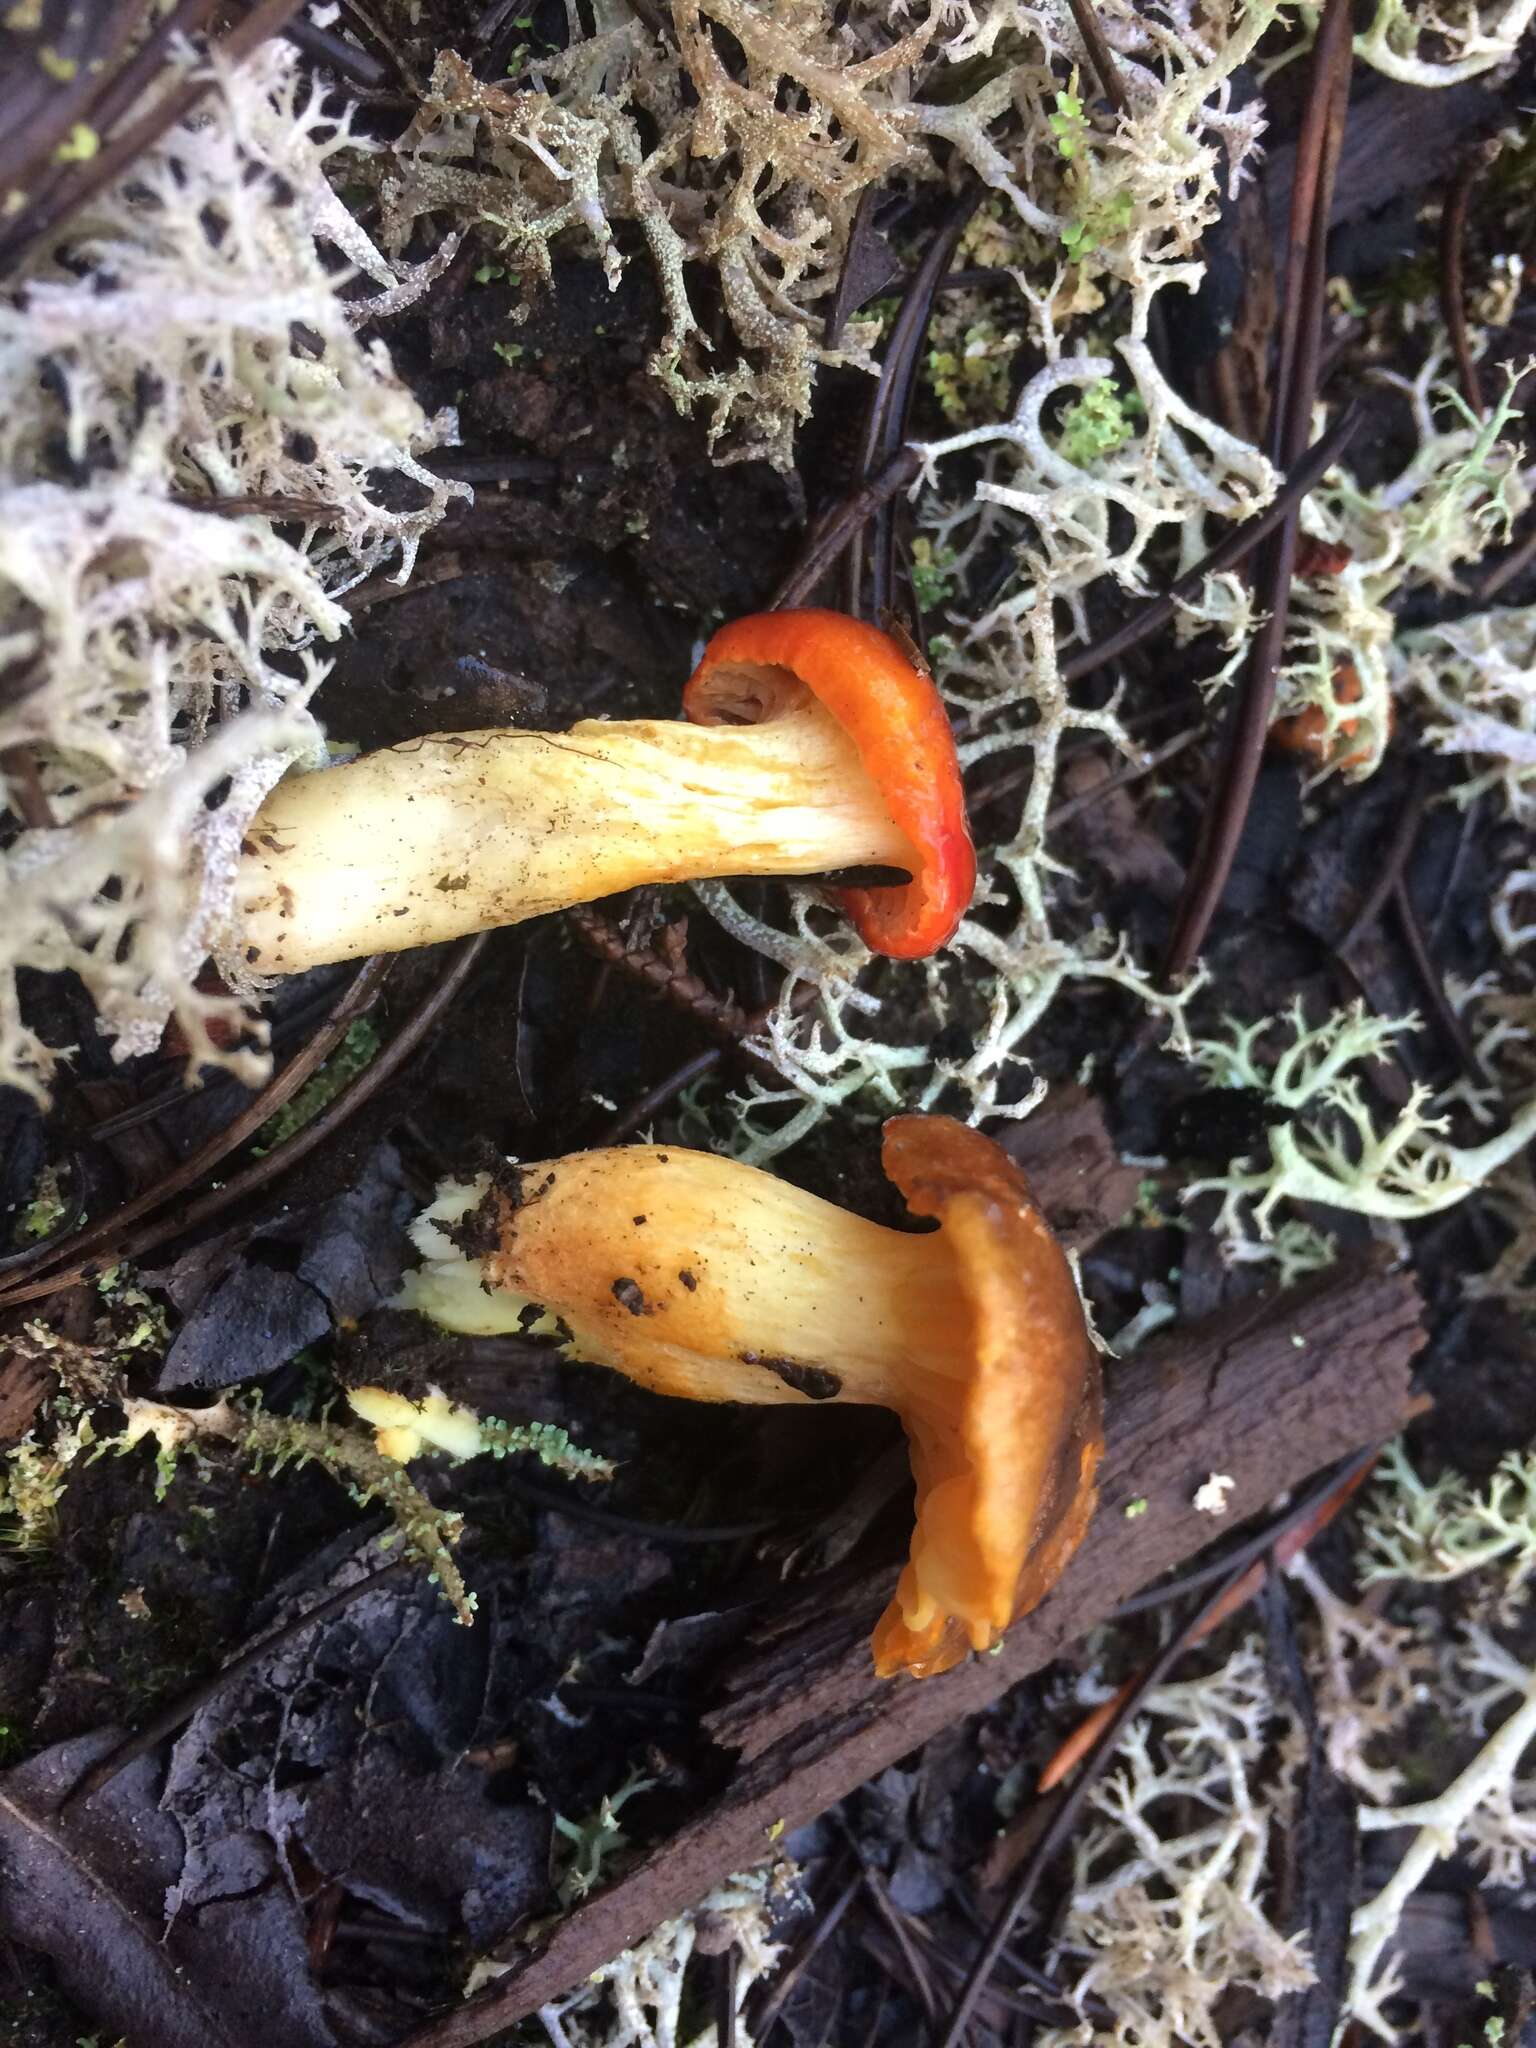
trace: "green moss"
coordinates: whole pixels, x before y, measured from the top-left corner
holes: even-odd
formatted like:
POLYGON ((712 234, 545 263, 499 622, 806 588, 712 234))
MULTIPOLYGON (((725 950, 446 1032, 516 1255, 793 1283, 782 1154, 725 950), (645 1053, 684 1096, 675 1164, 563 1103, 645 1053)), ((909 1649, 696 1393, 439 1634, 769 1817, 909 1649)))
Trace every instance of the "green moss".
POLYGON ((263 1156, 313 1120, 370 1064, 380 1048, 380 1037, 376 1026, 365 1017, 352 1024, 336 1049, 291 1101, 264 1124, 252 1149, 254 1156, 263 1156))
POLYGON ((1122 392, 1113 379, 1106 378, 1085 388, 1080 396, 1062 412, 1060 451, 1069 461, 1086 468, 1096 459, 1111 453, 1135 437, 1134 415, 1145 413, 1145 406, 1135 391, 1122 392))
POLYGON ((936 609, 952 597, 955 590, 954 566, 956 559, 954 550, 941 544, 936 546, 927 536, 914 540, 911 551, 911 570, 914 593, 919 606, 924 612, 936 609))

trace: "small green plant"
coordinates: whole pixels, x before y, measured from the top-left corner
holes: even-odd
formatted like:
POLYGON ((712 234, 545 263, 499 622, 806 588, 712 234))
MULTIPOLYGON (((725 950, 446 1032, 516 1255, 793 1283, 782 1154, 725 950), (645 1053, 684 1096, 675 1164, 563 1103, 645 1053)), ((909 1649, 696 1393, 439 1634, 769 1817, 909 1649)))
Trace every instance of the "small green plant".
POLYGON ((1048 117, 1048 126, 1056 138, 1059 155, 1070 163, 1081 156, 1087 133, 1083 102, 1077 91, 1078 80, 1075 73, 1071 90, 1058 92, 1055 96, 1055 112, 1048 117))
POLYGON ((955 590, 954 567, 957 559, 953 550, 941 544, 935 544, 928 536, 920 536, 913 541, 911 552, 911 574, 914 593, 919 607, 925 612, 935 610, 950 600, 955 590))
POLYGON ((22 1208, 13 1229, 14 1240, 19 1247, 39 1241, 53 1234, 68 1213, 68 1203, 61 1191, 57 1170, 50 1164, 45 1164, 38 1173, 31 1196, 22 1208))
POLYGON ((1078 467, 1088 467, 1098 458, 1115 452, 1135 437, 1134 417, 1145 414, 1145 406, 1136 391, 1123 392, 1113 378, 1106 378, 1086 386, 1061 415, 1060 452, 1078 467))
POLYGON ((634 1772, 612 1795, 604 1795, 595 1811, 579 1823, 557 1813, 553 1817, 553 1827, 567 1848, 563 1855, 564 1867, 555 1887, 562 1906, 568 1908, 588 1896, 599 1884, 605 1859, 627 1846, 627 1839, 616 1818, 629 1799, 653 1786, 653 1780, 634 1772))

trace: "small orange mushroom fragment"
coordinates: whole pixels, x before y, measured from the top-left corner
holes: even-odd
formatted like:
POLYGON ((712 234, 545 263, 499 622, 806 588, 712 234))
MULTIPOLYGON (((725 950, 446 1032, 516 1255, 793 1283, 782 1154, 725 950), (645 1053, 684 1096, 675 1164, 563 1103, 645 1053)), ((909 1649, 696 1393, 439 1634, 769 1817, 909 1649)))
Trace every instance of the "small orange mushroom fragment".
MULTIPOLYGON (((1346 718, 1339 723, 1336 734, 1330 736, 1327 717, 1321 705, 1312 702, 1302 710, 1276 719, 1269 729, 1270 743, 1282 751, 1304 756, 1320 768, 1350 769, 1368 758, 1364 748, 1344 751, 1358 729, 1359 720, 1346 718)), ((1334 670, 1334 693, 1339 705, 1359 703, 1363 692, 1360 676, 1352 663, 1342 660, 1334 670)), ((1387 738, 1391 735, 1392 707, 1387 703, 1387 738)))
POLYGON ((894 1408, 907 1431, 917 1494, 911 1555, 872 1642, 877 1672, 928 1676, 996 1643, 1010 1623, 1047 1594, 1090 1522, 1102 1442, 1100 1370, 1069 1264, 1016 1167, 982 1134, 941 1116, 901 1116, 885 1125, 883 1163, 915 1215, 937 1219, 939 1230, 913 1235, 866 1221, 738 1161, 662 1145, 596 1150, 514 1170, 510 1178, 447 1185, 414 1230, 427 1262, 409 1277, 400 1300, 449 1328, 476 1335, 545 1326, 561 1336, 567 1355, 618 1370, 657 1392, 694 1400, 769 1403, 855 1402, 894 1408))
POLYGON ((936 686, 885 633, 832 612, 774 612, 717 633, 687 689, 688 720, 585 720, 561 734, 503 730, 430 734, 315 774, 288 775, 268 798, 248 830, 236 886, 238 926, 251 964, 263 973, 291 974, 318 964, 457 938, 650 883, 723 877, 815 875, 871 865, 914 877, 909 885, 842 892, 847 911, 874 951, 919 958, 946 942, 970 900, 975 873, 952 734, 936 686))

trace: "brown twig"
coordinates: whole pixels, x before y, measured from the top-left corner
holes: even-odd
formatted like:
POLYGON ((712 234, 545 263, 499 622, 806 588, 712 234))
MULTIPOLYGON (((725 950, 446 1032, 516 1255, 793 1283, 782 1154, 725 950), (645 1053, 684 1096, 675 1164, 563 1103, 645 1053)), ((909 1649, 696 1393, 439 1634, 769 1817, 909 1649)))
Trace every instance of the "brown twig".
POLYGON ((1477 1086, 1487 1088, 1493 1081, 1478 1055, 1467 1026, 1451 1002, 1442 977, 1433 960, 1424 930, 1403 874, 1399 873, 1392 889, 1392 903, 1401 936, 1435 1024, 1450 1045, 1465 1075, 1477 1086))
MULTIPOLYGON (((280 1177, 311 1152, 330 1141, 360 1107, 402 1066, 461 990, 484 945, 486 936, 481 932, 461 942, 447 971, 400 1031, 328 1109, 243 1170, 172 1215, 112 1243, 102 1257, 109 1262, 138 1257, 154 1246, 191 1230, 280 1177)), ((55 1292, 87 1276, 87 1267, 78 1266, 0 1296, 0 1309, 55 1292)), ((167 1198, 164 1189, 155 1189, 143 1201, 156 1208, 167 1198)), ((172 1178, 180 1188, 190 1184, 185 1165, 172 1178)), ((368 961, 364 974, 389 962, 368 961)), ((256 1105, 236 1122, 248 1125, 256 1105)), ((121 1218, 112 1218, 102 1229, 118 1227, 121 1218)), ((369 999, 378 991, 374 981, 369 999)))
POLYGON ((740 1950, 734 1943, 716 1960, 716 2037, 718 2048, 737 2048, 737 1990, 740 1950))
POLYGON ((384 87, 389 78, 389 68, 382 60, 331 30, 324 29, 299 14, 283 28, 282 35, 310 59, 324 64, 357 87, 371 91, 384 87))
POLYGON ((1380 916, 1403 873, 1416 841, 1428 796, 1428 781, 1421 764, 1416 770, 1409 792, 1372 884, 1361 901, 1348 927, 1333 949, 1346 957, 1380 916))
POLYGON ((1128 115, 1132 110, 1118 66, 1100 27, 1091 0, 1069 0, 1072 16, 1086 49, 1101 89, 1119 114, 1128 115))
MULTIPOLYGON (((1317 388, 1325 297, 1327 227, 1346 114, 1352 59, 1350 0, 1327 0, 1312 57, 1311 80, 1296 160, 1274 409, 1268 438, 1270 458, 1282 469, 1293 469, 1305 451, 1317 388)), ((1215 783, 1161 967, 1164 982, 1178 980, 1193 966, 1224 892, 1248 816, 1269 725, 1288 626, 1298 527, 1294 505, 1265 544, 1256 568, 1255 591, 1265 612, 1223 731, 1215 783)))
POLYGON ((312 1626, 332 1617, 410 1565, 412 1560, 402 1556, 334 1594, 250 1646, 123 1741, 87 1771, 60 1801, 61 1816, 71 1807, 88 1800, 138 1758, 148 1754, 183 1727, 204 1706, 233 1681, 312 1626))
MULTIPOLYGON (((900 451, 906 436, 921 348, 937 288, 981 197, 981 185, 976 184, 952 204, 907 286, 890 335, 882 368, 867 414, 858 465, 858 479, 862 485, 886 469, 900 451)), ((868 602, 863 606, 864 552, 860 528, 849 537, 844 563, 845 611, 876 619, 893 608, 895 573, 894 519, 888 494, 874 503, 868 602)))
POLYGON ((12 1269, 0 1298, 0 1309, 17 1299, 30 1299, 68 1282, 61 1280, 17 1293, 12 1285, 62 1258, 70 1262, 69 1282, 84 1272, 81 1260, 115 1240, 128 1225, 171 1201, 210 1172, 292 1098, 339 1042, 352 1023, 372 1006, 391 964, 388 960, 371 960, 364 965, 308 1044, 279 1072, 242 1112, 172 1171, 166 1179, 133 1198, 88 1231, 43 1242, 23 1266, 12 1269))
POLYGON ((878 472, 814 525, 796 562, 770 598, 769 609, 787 608, 804 602, 839 559, 882 504, 912 483, 921 469, 921 459, 913 448, 903 445, 878 472))
POLYGON ((597 1147, 610 1147, 623 1143, 670 1104, 680 1093, 718 1065, 725 1057, 726 1047, 714 1046, 705 1049, 680 1065, 614 1118, 594 1142, 597 1147))
MULTIPOLYGON (((133 163, 191 111, 214 86, 215 74, 201 65, 165 93, 142 117, 108 141, 89 162, 70 169, 19 215, 9 235, 0 244, 0 270, 15 266, 36 246, 58 231, 74 212, 123 175, 133 163)), ((236 63, 283 28, 303 0, 257 0, 257 4, 215 46, 223 62, 236 63)), ((163 61, 163 47, 148 75, 151 79, 163 61)), ((199 15, 212 11, 192 0, 199 15)))
POLYGON ((836 1930, 862 1888, 862 1872, 856 1868, 833 1898, 825 1912, 817 1914, 809 1930, 777 1975, 772 1992, 758 2010, 753 2030, 757 2038, 765 2044, 782 2007, 807 1967, 836 1930))
MULTIPOLYGON (((1439 241, 1439 286, 1442 315, 1451 341, 1463 394, 1470 409, 1480 416, 1485 409, 1480 374, 1473 354, 1466 312, 1463 261, 1465 234, 1471 193, 1478 177, 1491 161, 1489 144, 1470 152, 1459 165, 1447 186, 1442 212, 1439 241)), ((1498 146, 1495 142, 1490 149, 1496 155, 1498 146)))
POLYGON ((1479 600, 1485 602, 1490 600, 1508 584, 1525 571, 1536 558, 1536 525, 1477 585, 1476 594, 1479 600))
POLYGON ((259 515, 279 521, 331 524, 341 524, 346 516, 339 508, 324 501, 295 496, 264 494, 237 496, 203 496, 192 493, 172 493, 169 502, 202 512, 232 517, 259 515))
POLYGON ((57 822, 42 784, 34 751, 30 745, 18 744, 0 751, 0 774, 9 786, 22 821, 29 829, 54 829, 57 822))

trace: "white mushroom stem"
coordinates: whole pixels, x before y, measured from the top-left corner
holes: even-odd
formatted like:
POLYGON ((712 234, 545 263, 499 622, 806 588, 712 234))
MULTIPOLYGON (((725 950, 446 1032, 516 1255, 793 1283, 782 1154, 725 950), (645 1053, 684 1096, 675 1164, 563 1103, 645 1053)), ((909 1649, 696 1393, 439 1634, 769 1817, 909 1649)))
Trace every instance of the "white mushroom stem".
POLYGON ((916 857, 845 732, 811 700, 758 726, 697 726, 681 721, 583 722, 562 735, 507 730, 431 735, 316 774, 289 775, 251 823, 237 886, 237 908, 249 962, 258 972, 287 974, 324 963, 443 941, 602 897, 642 883, 736 876, 809 874, 874 863, 913 870, 916 857))

